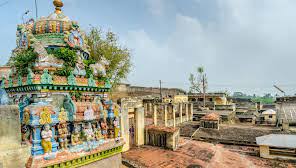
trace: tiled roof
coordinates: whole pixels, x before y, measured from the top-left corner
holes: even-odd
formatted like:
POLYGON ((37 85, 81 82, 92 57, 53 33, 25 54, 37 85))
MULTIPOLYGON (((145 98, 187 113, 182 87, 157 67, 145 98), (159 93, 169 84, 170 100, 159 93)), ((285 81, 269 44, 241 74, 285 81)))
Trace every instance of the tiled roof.
POLYGON ((205 120, 210 120, 214 121, 215 120, 219 120, 219 114, 215 113, 211 113, 207 114, 200 119, 205 120))

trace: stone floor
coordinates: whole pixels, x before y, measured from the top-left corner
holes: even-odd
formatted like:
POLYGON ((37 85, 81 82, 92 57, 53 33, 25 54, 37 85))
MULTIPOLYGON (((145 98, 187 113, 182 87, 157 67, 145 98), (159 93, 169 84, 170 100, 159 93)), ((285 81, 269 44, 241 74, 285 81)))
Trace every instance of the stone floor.
POLYGON ((146 146, 139 148, 133 148, 127 152, 123 153, 123 159, 138 165, 142 167, 155 168, 155 167, 162 168, 179 168, 192 167, 223 168, 260 168, 264 167, 269 168, 275 167, 280 168, 291 168, 296 166, 289 163, 270 160, 266 160, 258 157, 243 154, 238 150, 254 150, 248 148, 244 149, 244 147, 236 148, 235 149, 228 146, 220 145, 221 144, 216 145, 209 143, 197 141, 189 140, 181 138, 180 148, 176 151, 172 151, 150 146, 146 146))
POLYGON ((101 160, 98 161, 81 167, 82 168, 120 168, 118 167, 122 168, 126 168, 121 166, 123 166, 121 162, 122 162, 121 158, 121 154, 117 154, 117 155, 112 156, 105 159, 101 160))

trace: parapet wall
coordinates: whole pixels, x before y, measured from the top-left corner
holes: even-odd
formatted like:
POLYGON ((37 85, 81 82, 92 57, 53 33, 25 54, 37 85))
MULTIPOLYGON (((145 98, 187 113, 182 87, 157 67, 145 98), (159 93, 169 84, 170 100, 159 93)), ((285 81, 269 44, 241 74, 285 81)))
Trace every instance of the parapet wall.
POLYGON ((30 155, 30 147, 27 145, 21 145, 21 126, 19 117, 19 113, 18 106, 1 106, 0 104, 0 168, 25 167, 25 163, 26 163, 30 155))
POLYGON ((19 113, 18 106, 0 106, 0 148, 1 148, 3 144, 6 148, 6 144, 16 145, 20 145, 21 143, 21 129, 20 118, 19 113))

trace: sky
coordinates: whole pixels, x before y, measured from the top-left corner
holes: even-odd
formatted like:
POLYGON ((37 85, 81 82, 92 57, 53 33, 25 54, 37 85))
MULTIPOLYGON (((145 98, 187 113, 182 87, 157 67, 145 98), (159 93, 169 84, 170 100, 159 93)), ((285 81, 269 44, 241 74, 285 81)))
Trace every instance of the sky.
MULTIPOLYGON (((208 77, 209 91, 227 91, 232 92, 239 91, 251 94, 280 93, 272 86, 277 85, 290 94, 296 93, 296 43, 296 0, 181 0, 70 0, 63 0, 64 4, 63 11, 70 19, 78 21, 83 30, 89 30, 90 26, 98 26, 105 30, 111 30, 117 34, 121 44, 131 49, 133 68, 125 82, 142 86, 159 86, 159 80, 163 81, 163 87, 176 87, 188 90, 189 86, 188 78, 190 73, 196 72, 197 66, 204 66, 208 77)), ((25 18, 35 17, 35 11, 34 0, 0 0, 0 18, 1 22, 0 37, 0 65, 6 63, 15 44, 16 25, 22 23, 22 14, 27 10, 31 11, 25 18)), ((37 0, 38 8, 38 16, 47 16, 54 11, 52 0, 37 0)))

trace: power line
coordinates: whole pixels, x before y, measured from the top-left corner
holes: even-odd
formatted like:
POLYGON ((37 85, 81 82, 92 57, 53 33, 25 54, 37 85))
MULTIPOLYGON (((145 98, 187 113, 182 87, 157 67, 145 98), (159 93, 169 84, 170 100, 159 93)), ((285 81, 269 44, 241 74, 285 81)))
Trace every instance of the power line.
POLYGON ((9 1, 6 1, 2 3, 1 2, 0 7, 1 7, 7 4, 8 4, 9 1))

